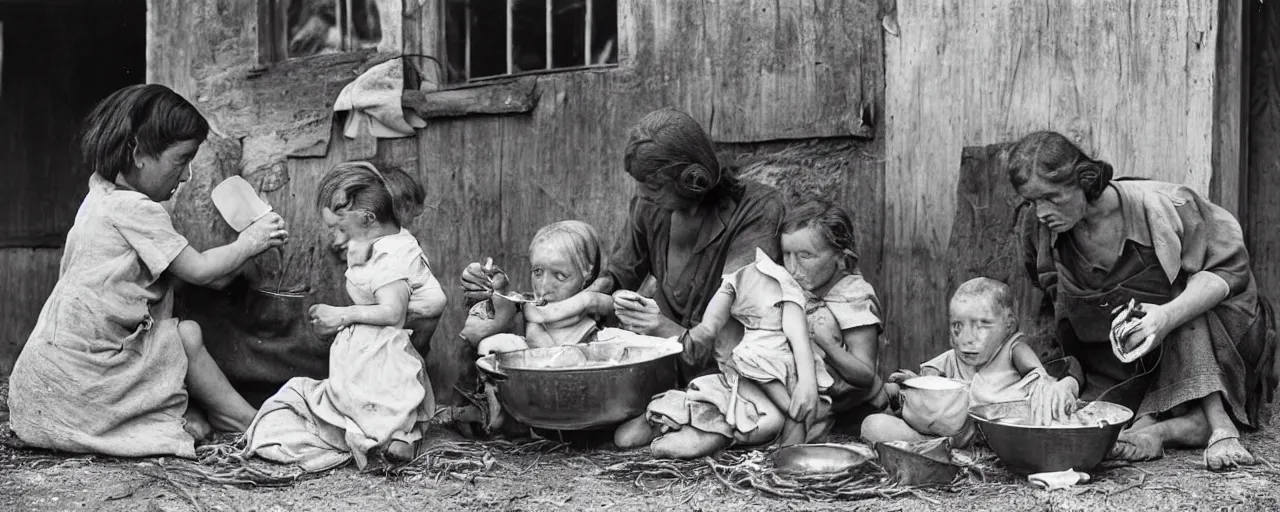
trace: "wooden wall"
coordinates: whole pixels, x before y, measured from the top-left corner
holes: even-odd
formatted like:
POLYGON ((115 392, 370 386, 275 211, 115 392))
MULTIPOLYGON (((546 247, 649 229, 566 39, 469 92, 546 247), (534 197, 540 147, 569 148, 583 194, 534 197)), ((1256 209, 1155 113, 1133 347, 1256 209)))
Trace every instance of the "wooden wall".
MULTIPOLYGON (((537 107, 525 114, 430 119, 414 138, 368 142, 332 136, 323 158, 289 158, 282 167, 283 174, 264 195, 288 219, 296 238, 288 250, 296 255, 322 243, 313 196, 316 181, 336 161, 374 156, 413 169, 428 189, 427 210, 412 226, 452 301, 433 341, 428 366, 438 394, 449 401, 453 386, 473 372, 473 354, 455 338, 465 314, 457 280, 464 264, 490 255, 520 280, 527 274, 526 247, 536 229, 552 221, 575 218, 593 222, 611 242, 622 225, 633 184, 620 167, 627 128, 649 111, 670 106, 688 111, 719 141, 734 143, 758 165, 817 175, 816 182, 842 184, 828 191, 871 220, 878 217, 881 172, 880 143, 873 141, 883 88, 880 7, 876 1, 807 0, 783 3, 743 0, 714 2, 620 1, 618 69, 550 74, 536 79, 537 107), (825 137, 817 143, 768 141, 825 137), (852 196, 866 193, 868 202, 852 196)), ((290 116, 287 99, 315 95, 316 83, 332 84, 351 79, 351 69, 322 76, 304 61, 266 70, 259 78, 245 78, 256 65, 254 55, 256 19, 255 0, 208 1, 151 0, 149 77, 197 100, 223 134, 216 143, 225 157, 199 156, 208 176, 252 172, 264 164, 250 147, 290 116)), ((207 204, 207 192, 217 179, 198 179, 175 204, 175 221, 202 245, 229 241, 207 204)), ((405 2, 403 36, 406 53, 444 54, 437 46, 437 2, 405 2)), ((312 286, 318 300, 342 301, 341 268, 336 261, 322 261, 300 278, 312 286)), ((867 233, 868 261, 878 261, 878 236, 867 233)))
POLYGON ((1280 253, 1280 186, 1280 6, 1272 2, 1260 2, 1250 6, 1246 19, 1249 23, 1247 43, 1249 98, 1250 115, 1247 127, 1248 143, 1248 170, 1246 182, 1248 186, 1246 234, 1254 264, 1255 277, 1262 289, 1273 301, 1280 300, 1280 253))
POLYGON ((82 120, 94 103, 122 86, 144 82, 145 32, 145 4, 122 0, 82 3, 0 2, 0 21, 3 25, 4 52, 0 85, 0 175, 5 179, 0 191, 0 376, 6 376, 34 325, 57 276, 62 243, 87 189, 88 176, 76 169, 73 145, 82 120))
POLYGON ((942 0, 934 2, 897 2, 896 35, 886 34, 886 136, 884 264, 882 281, 891 338, 899 345, 897 367, 912 367, 947 347, 945 326, 947 299, 954 280, 972 277, 952 275, 948 249, 957 234, 957 192, 964 148, 1014 140, 1031 131, 1049 129, 1067 134, 1090 153, 1112 163, 1118 175, 1142 176, 1182 183, 1207 194, 1215 167, 1215 118, 1230 114, 1231 102, 1215 101, 1221 3, 1192 0, 1086 2, 1067 0, 942 0))

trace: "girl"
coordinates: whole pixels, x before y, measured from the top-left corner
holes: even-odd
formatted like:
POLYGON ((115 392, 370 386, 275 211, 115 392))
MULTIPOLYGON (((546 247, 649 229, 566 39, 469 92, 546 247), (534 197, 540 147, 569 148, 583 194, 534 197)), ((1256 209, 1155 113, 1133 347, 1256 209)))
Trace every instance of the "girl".
POLYGON ((687 332, 681 341, 687 347, 705 346, 712 343, 730 315, 744 325, 744 336, 737 346, 733 348, 730 361, 720 366, 729 386, 735 390, 739 387, 738 379, 744 377, 759 383, 767 396, 781 410, 786 410, 788 415, 780 441, 781 447, 804 442, 811 426, 819 392, 834 383, 811 346, 803 305, 805 300, 800 286, 787 270, 778 265, 758 248, 755 262, 725 277, 719 290, 708 305, 702 321, 687 332))
POLYGON ((882 329, 880 306, 874 289, 863 277, 859 269, 853 223, 847 210, 819 199, 799 206, 788 212, 783 221, 781 243, 785 267, 805 291, 807 317, 811 339, 834 382, 824 393, 832 398, 832 412, 842 413, 864 406, 873 411, 881 411, 888 403, 888 397, 878 373, 878 351, 882 329))
MULTIPOLYGON (((521 307, 501 295, 507 293, 509 281, 502 270, 472 262, 465 272, 488 276, 492 283, 490 299, 474 306, 460 336, 475 346, 481 357, 493 352, 505 352, 530 348, 566 345, 589 341, 598 329, 598 321, 613 311, 613 299, 609 295, 585 290, 597 277, 603 265, 598 234, 594 228, 582 221, 570 220, 543 226, 535 235, 529 245, 530 279, 534 294, 543 304, 525 303, 521 307), (502 333, 518 332, 523 327, 523 336, 502 333)), ((504 418, 493 384, 485 380, 485 393, 489 408, 489 431, 494 431, 502 426, 504 418)))
POLYGON ((288 241, 282 218, 268 213, 240 234, 234 243, 202 252, 195 249, 177 232, 161 202, 171 199, 191 174, 190 165, 210 126, 192 104, 162 85, 138 85, 121 89, 100 102, 88 116, 81 140, 81 156, 90 173, 88 193, 67 236, 59 278, 10 376, 11 427, 24 442, 49 449, 120 456, 175 455, 194 459, 194 439, 184 428, 189 395, 206 408, 213 427, 221 430, 242 431, 253 417, 253 409, 233 388, 205 349, 199 325, 171 317, 171 286, 175 278, 199 285, 223 286, 251 257, 288 241))
POLYGON ((439 318, 447 301, 416 238, 403 226, 419 214, 425 197, 422 186, 400 168, 381 170, 367 162, 351 162, 338 165, 320 181, 317 205, 332 236, 334 247, 347 255, 346 288, 355 306, 316 305, 311 308, 311 320, 319 335, 338 334, 330 350, 330 377, 322 381, 296 376, 262 406, 247 433, 248 444, 244 453, 283 463, 296 463, 310 471, 322 471, 354 459, 362 470, 372 455, 383 455, 392 462, 411 460, 436 404, 421 355, 413 348, 405 322, 419 318, 439 318))

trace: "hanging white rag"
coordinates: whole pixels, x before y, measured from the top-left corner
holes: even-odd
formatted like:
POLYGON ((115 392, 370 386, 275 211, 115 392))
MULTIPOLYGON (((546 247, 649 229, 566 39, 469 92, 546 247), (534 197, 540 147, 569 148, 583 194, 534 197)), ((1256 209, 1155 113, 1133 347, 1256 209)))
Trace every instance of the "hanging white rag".
POLYGON ((1030 483, 1035 486, 1047 490, 1063 489, 1073 486, 1078 483, 1084 483, 1089 481, 1091 477, 1087 474, 1069 469, 1063 471, 1032 474, 1028 476, 1030 483))
MULTIPOLYGON (((416 128, 426 127, 425 121, 412 110, 402 107, 402 96, 404 85, 404 62, 397 58, 374 66, 343 88, 334 104, 334 112, 351 111, 344 128, 344 136, 355 139, 366 125, 370 133, 376 138, 399 138, 413 136, 416 128)), ((434 88, 436 81, 429 81, 429 88, 434 88)))

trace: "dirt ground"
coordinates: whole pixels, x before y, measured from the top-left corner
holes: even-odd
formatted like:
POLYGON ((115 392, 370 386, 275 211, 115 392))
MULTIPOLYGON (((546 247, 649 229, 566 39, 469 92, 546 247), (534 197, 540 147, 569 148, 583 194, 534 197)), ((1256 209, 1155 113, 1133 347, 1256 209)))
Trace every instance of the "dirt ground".
MULTIPOLYGON (((71 456, 15 447, 17 442, 8 428, 6 401, 0 388, 0 510, 41 511, 88 510, 133 512, 174 511, 324 511, 493 510, 516 511, 565 510, 728 510, 741 511, 772 510, 911 511, 942 510, 993 511, 1013 510, 1078 511, 1123 510, 1280 510, 1280 469, 1265 463, 1228 474, 1205 471, 1197 451, 1171 451, 1164 460, 1094 471, 1092 483, 1054 492, 1033 489, 995 463, 984 471, 986 480, 969 480, 946 490, 929 489, 898 497, 825 503, 771 498, 753 490, 731 489, 711 477, 695 482, 685 481, 665 490, 642 490, 634 480, 605 476, 603 468, 623 460, 641 460, 644 454, 560 447, 549 453, 542 451, 489 450, 492 457, 475 457, 476 471, 430 472, 393 476, 357 472, 352 466, 278 488, 247 488, 171 479, 159 468, 177 463, 174 459, 128 460, 86 456, 71 456), (477 468, 488 461, 488 470, 477 468)), ((1245 445, 1256 455, 1280 465, 1280 437, 1274 432, 1245 434, 1245 445)), ((470 443, 436 430, 436 441, 480 453, 487 445, 470 443)), ((645 479, 645 486, 661 485, 664 481, 645 479)), ((837 433, 833 441, 848 441, 848 435, 837 433)))

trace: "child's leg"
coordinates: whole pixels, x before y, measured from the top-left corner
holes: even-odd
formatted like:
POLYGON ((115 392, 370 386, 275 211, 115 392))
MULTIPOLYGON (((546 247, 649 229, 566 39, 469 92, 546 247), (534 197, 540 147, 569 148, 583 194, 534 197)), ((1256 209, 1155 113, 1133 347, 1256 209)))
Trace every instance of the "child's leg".
POLYGON ((921 434, 913 429, 902 419, 889 414, 878 413, 868 416, 863 422, 861 428, 861 436, 867 442, 873 444, 879 442, 902 441, 913 442, 931 439, 921 434))
POLYGON ((500 402, 496 395, 497 391, 496 386, 486 378, 484 384, 484 389, 486 400, 488 406, 489 420, 487 427, 491 433, 499 430, 504 422, 503 410, 500 402))
POLYGON ((177 327, 188 359, 188 367, 186 381, 191 396, 205 407, 210 422, 216 430, 243 432, 249 425, 257 413, 231 385, 225 375, 219 368, 204 346, 200 326, 192 321, 181 321, 177 327))
POLYGON ((782 412, 785 418, 782 431, 776 443, 780 448, 804 443, 807 436, 805 425, 793 418, 788 414, 791 402, 791 394, 782 382, 774 380, 760 384, 769 398, 782 412))
POLYGON ((203 440, 213 433, 213 429, 201 408, 197 405, 193 404, 189 404, 187 410, 184 414, 185 425, 183 429, 197 441, 203 440))
POLYGON ((663 435, 654 440, 650 445, 652 454, 658 458, 689 460, 714 455, 728 447, 733 442, 731 438, 718 434, 703 431, 690 426, 663 435))
POLYGON ((662 434, 660 428, 648 422, 645 413, 641 415, 626 421, 616 429, 614 436, 614 445, 620 449, 633 449, 649 445, 662 434))

